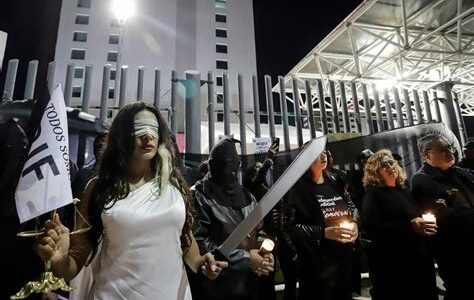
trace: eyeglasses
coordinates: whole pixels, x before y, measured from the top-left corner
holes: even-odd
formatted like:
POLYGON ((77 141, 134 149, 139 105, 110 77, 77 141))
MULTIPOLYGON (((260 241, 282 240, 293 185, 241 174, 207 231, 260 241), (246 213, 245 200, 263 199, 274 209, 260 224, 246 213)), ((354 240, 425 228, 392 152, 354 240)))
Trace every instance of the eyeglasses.
POLYGON ((394 160, 385 160, 387 161, 383 161, 380 163, 380 167, 384 169, 388 169, 393 167, 398 163, 394 160))

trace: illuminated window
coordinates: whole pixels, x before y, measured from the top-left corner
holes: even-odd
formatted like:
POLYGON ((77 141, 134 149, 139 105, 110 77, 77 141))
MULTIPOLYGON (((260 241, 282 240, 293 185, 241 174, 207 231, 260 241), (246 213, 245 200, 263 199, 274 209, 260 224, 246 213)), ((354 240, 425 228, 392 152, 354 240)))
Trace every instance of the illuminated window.
POLYGON ((224 0, 215 0, 215 8, 225 9, 226 7, 226 1, 224 0))

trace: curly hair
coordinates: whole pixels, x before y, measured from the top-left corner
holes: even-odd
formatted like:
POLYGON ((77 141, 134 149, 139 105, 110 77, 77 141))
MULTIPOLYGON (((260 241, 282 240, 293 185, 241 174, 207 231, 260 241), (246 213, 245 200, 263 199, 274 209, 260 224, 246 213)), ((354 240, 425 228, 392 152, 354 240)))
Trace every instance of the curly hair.
POLYGON ((386 186, 385 182, 379 172, 379 169, 384 158, 388 158, 395 161, 394 169, 395 168, 397 173, 396 184, 400 186, 404 186, 406 178, 406 175, 402 169, 399 165, 394 159, 390 150, 386 149, 383 149, 378 151, 374 154, 368 159, 366 164, 364 170, 363 184, 366 188, 370 186, 377 187, 381 187, 386 186))
POLYGON ((130 191, 127 172, 133 155, 135 145, 134 128, 134 116, 141 111, 147 110, 153 113, 157 118, 159 125, 158 154, 151 160, 152 168, 155 173, 155 179, 160 187, 160 195, 164 190, 168 182, 179 190, 184 200, 186 211, 185 223, 182 229, 181 240, 181 247, 185 253, 191 245, 191 233, 193 221, 193 211, 191 193, 185 180, 175 162, 176 158, 170 132, 166 123, 160 113, 153 107, 141 102, 134 102, 123 107, 114 119, 110 128, 106 145, 100 163, 97 182, 92 191, 92 198, 88 210, 92 227, 88 237, 93 247, 93 258, 97 251, 97 247, 103 235, 103 225, 101 219, 102 212, 111 208, 118 201, 127 197, 130 191))

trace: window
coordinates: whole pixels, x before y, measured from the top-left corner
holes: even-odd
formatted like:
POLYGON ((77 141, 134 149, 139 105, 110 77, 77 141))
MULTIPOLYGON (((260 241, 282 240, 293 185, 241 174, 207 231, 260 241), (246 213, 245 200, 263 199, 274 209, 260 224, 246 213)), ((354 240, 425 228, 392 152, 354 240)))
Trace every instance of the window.
POLYGON ((73 37, 73 41, 80 42, 87 42, 87 32, 83 32, 75 31, 73 37))
POLYGON ((220 14, 216 14, 215 17, 215 21, 218 22, 223 23, 227 23, 226 16, 227 15, 220 14))
POLYGON ((217 121, 219 122, 223 122, 224 120, 224 114, 222 113, 217 113, 217 121))
POLYGON ((227 45, 219 44, 217 44, 216 47, 216 52, 219 53, 228 53, 227 45))
POLYGON ((119 35, 116 35, 113 34, 109 35, 109 44, 119 44, 119 35))
POLYGON ((88 25, 89 23, 89 16, 87 15, 76 15, 75 22, 75 24, 84 25, 88 25))
POLYGON ((116 71, 115 69, 111 69, 110 76, 110 80, 115 80, 116 78, 116 71))
POLYGON ((80 86, 74 86, 72 89, 72 97, 80 98, 81 97, 81 93, 82 89, 80 86))
POLYGON ((71 54, 71 59, 84 60, 85 58, 85 50, 83 49, 72 49, 71 54))
POLYGON ((107 54, 107 61, 112 62, 117 62, 118 58, 118 54, 117 52, 109 51, 107 54))
POLYGON ((225 38, 227 37, 227 30, 225 29, 216 29, 216 37, 220 37, 225 38))
POLYGON ((76 67, 74 70, 74 78, 81 79, 83 78, 84 74, 84 68, 80 67, 76 67))
POLYGON ((218 103, 222 103, 224 102, 224 98, 222 93, 217 93, 216 98, 216 102, 218 103))
POLYGON ((228 68, 228 62, 223 60, 217 60, 216 63, 216 68, 218 69, 222 69, 227 70, 228 68))
POLYGON ((78 4, 77 7, 86 8, 90 8, 91 6, 91 0, 78 0, 78 4))
POLYGON ((216 85, 219 86, 223 86, 223 77, 219 76, 216 76, 216 85))
POLYGON ((226 7, 226 1, 224 0, 215 0, 215 8, 225 9, 226 7))
POLYGON ((113 27, 120 27, 120 23, 118 19, 116 18, 112 18, 111 21, 110 26, 113 27))
POLYGON ((111 99, 113 99, 114 98, 115 90, 114 88, 109 88, 108 94, 108 98, 111 99))

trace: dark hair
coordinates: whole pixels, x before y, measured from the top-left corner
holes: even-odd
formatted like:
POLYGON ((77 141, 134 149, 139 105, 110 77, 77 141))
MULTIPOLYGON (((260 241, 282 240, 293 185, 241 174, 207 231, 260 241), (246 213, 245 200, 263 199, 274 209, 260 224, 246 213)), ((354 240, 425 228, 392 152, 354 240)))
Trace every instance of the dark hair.
MULTIPOLYGON (((157 118, 159 125, 159 131, 158 146, 164 145, 171 155, 171 159, 172 169, 170 173, 170 183, 180 191, 184 200, 186 209, 186 219, 182 230, 181 239, 182 248, 185 252, 191 244, 190 232, 192 228, 193 216, 191 196, 189 189, 181 173, 175 163, 175 154, 174 147, 170 138, 170 133, 166 123, 160 114, 154 107, 147 105, 143 102, 134 102, 123 107, 114 119, 109 130, 107 142, 100 164, 98 179, 91 194, 93 195, 88 209, 91 222, 92 228, 88 236, 93 246, 93 258, 97 250, 97 246, 102 237, 103 231, 103 225, 101 219, 101 215, 103 211, 109 209, 118 201, 127 197, 130 191, 127 172, 133 155, 135 145, 134 128, 134 118, 139 111, 147 110, 153 113, 157 118)), ((155 173, 160 166, 160 157, 158 154, 151 161, 153 170, 155 173)))

